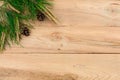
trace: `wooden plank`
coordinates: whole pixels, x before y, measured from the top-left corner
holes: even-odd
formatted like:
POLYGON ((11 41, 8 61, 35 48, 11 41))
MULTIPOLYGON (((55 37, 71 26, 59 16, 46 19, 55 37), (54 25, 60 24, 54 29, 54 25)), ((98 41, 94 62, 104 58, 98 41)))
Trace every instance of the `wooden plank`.
POLYGON ((22 80, 27 80, 27 78, 34 78, 29 80, 32 80, 70 80, 120 80, 120 56, 119 54, 117 55, 108 54, 104 55, 93 55, 83 54, 79 55, 75 54, 59 54, 61 55, 55 54, 9 54, 5 55, 1 55, 0 58, 0 78, 2 80, 21 80, 22 77, 22 80), (71 79, 66 79, 65 77, 69 77, 71 79), (4 79, 7 77, 8 79, 4 79), (11 78, 13 78, 13 79, 9 79, 11 78), (4 76, 1 76, 2 75, 4 75, 4 76), (18 77, 15 79, 14 78, 18 77), (5 75, 7 75, 6 77, 5 75), (35 76, 36 75, 38 76, 35 76))
POLYGON ((44 22, 37 22, 39 21, 32 22, 35 28, 31 33, 31 36, 23 39, 21 42, 21 43, 25 48, 18 47, 14 46, 11 48, 7 49, 6 53, 52 53, 98 53, 120 53, 120 35, 119 37, 120 31, 120 1, 118 0, 54 0, 55 5, 53 11, 55 15, 59 18, 60 22, 60 24, 56 25, 52 23, 47 20, 44 22))

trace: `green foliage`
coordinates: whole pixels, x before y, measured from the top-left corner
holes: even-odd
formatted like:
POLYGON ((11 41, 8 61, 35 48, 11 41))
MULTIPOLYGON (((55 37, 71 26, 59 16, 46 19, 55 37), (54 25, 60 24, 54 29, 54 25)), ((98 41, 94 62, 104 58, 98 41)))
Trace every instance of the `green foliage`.
POLYGON ((19 21, 18 14, 16 12, 9 10, 5 8, 1 8, 0 11, 0 50, 3 50, 5 48, 5 44, 11 44, 10 41, 13 43, 13 42, 18 44, 19 42, 20 31, 18 30, 20 30, 19 27, 19 21))
POLYGON ((13 10, 17 10, 15 11, 19 13, 20 11, 20 16, 23 18, 27 19, 31 19, 32 17, 32 19, 36 18, 36 14, 39 10, 40 11, 45 14, 48 18, 56 23, 57 23, 57 19, 56 18, 53 14, 49 9, 48 6, 49 8, 52 4, 52 3, 46 0, 2 0, 0 1, 4 1, 5 4, 10 5, 12 5, 8 7, 12 7, 16 9, 13 10))
POLYGON ((6 45, 11 45, 11 43, 14 43, 19 44, 20 38, 21 37, 20 30, 20 25, 22 24, 26 24, 24 25, 30 26, 30 24, 29 23, 25 23, 30 19, 35 19, 38 12, 39 11, 46 15, 49 19, 56 23, 57 23, 57 19, 56 18, 53 14, 49 9, 49 8, 51 5, 51 3, 46 0, 0 0, 1 1, 5 2, 4 3, 0 8, 0 49, 1 51, 4 50, 6 45))

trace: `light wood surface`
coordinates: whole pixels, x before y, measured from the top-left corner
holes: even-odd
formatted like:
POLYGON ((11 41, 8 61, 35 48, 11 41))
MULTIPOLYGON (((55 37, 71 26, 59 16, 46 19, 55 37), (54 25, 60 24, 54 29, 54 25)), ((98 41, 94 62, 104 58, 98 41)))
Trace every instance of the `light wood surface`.
MULTIPOLYGON (((8 74, 7 74, 8 72, 10 72, 15 75, 16 72, 16 76, 21 80, 20 76, 18 76, 22 73, 29 72, 27 71, 32 71, 35 73, 32 73, 34 77, 34 75, 39 73, 39 77, 34 79, 29 79, 32 80, 120 80, 120 55, 104 54, 105 55, 91 54, 80 54, 82 55, 76 54, 40 54, 18 54, 9 54, 5 55, 1 55, 0 58, 0 71, 2 71, 0 74, 6 69, 6 73, 8 76, 9 77, 13 75, 8 74), (64 75, 68 76, 75 78, 76 79, 64 79, 65 76, 63 78, 63 79, 52 79, 57 75, 64 75), (42 74, 42 75, 50 73, 51 74, 53 74, 53 76, 49 75, 48 77, 51 77, 48 79, 40 79, 42 78, 41 74, 42 72, 45 74, 42 74), (19 71, 20 70, 22 71, 19 71)), ((29 74, 25 74, 25 75, 30 75, 30 72, 29 74)), ((23 74, 22 76, 24 76, 23 74)), ((4 77, 6 77, 5 75, 4 77)), ((44 77, 46 77, 45 75, 44 77)), ((4 78, 3 80, 5 80, 4 78)), ((10 80, 12 80, 11 78, 10 80)), ((16 78, 15 80, 17 80, 16 78)), ((23 78, 22 80, 24 80, 23 78)), ((27 80, 26 78, 25 80, 27 80)))
POLYGON ((54 0, 55 5, 53 10, 54 14, 59 18, 60 22, 61 23, 57 24, 52 23, 46 19, 46 21, 42 22, 35 21, 31 21, 35 29, 34 28, 31 32, 31 36, 27 37, 23 37, 22 41, 21 39, 21 44, 23 47, 15 45, 14 45, 10 48, 6 48, 5 54, 1 54, 0 57, 0 80, 120 80, 120 25, 120 0, 54 0))
POLYGON ((29 37, 24 38, 21 42, 21 43, 24 47, 24 48, 16 46, 14 46, 11 48, 7 49, 6 53, 52 53, 120 53, 120 3, 119 5, 120 1, 118 0, 54 0, 54 9, 52 10, 56 16, 57 16, 60 21, 60 23, 56 25, 57 24, 51 23, 51 22, 47 20, 43 22, 36 21, 32 21, 33 25, 35 29, 31 31, 31 36, 29 37))

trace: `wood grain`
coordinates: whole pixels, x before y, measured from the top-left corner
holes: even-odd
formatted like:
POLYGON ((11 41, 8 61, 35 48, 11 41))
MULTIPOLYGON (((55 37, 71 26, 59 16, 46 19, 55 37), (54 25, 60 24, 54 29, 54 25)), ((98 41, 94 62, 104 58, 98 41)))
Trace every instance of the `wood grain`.
MULTIPOLYGON (((15 79, 15 80, 21 80, 21 75, 23 78, 22 80, 29 80, 27 79, 23 79, 27 77, 29 78, 34 77, 34 79, 29 79, 32 80, 120 80, 120 55, 105 54, 103 55, 99 54, 95 55, 87 54, 50 54, 9 54, 5 55, 1 55, 0 58, 0 75, 7 75, 8 77, 13 75, 18 77, 17 78, 19 79, 15 79), (66 79, 65 76, 70 77, 71 77, 70 79, 66 79), (58 77, 56 76, 59 75, 65 75, 60 77, 58 77), (49 72, 49 76, 47 76, 48 74, 49 72), (25 75, 25 76, 23 75, 24 73, 25 75), (31 72, 33 73, 30 73, 31 72), (42 73, 44 74, 41 74, 42 73), (38 76, 35 76, 36 75, 38 76), (42 78, 44 79, 41 79, 42 78), (57 79, 58 78, 60 79, 57 79)), ((14 79, 4 79, 7 76, 3 76, 3 78, 2 80, 14 80, 14 79)), ((1 76, 0 77, 1 79, 1 76)))
POLYGON ((54 9, 52 9, 55 15, 59 18, 60 22, 59 24, 55 24, 46 19, 44 22, 32 21, 31 22, 35 28, 31 31, 31 35, 28 37, 23 37, 23 40, 21 40, 21 45, 23 46, 14 45, 9 48, 6 49, 5 54, 1 54, 0 57, 0 79, 3 80, 120 80, 120 45, 120 35, 119 37, 120 31, 120 0, 54 0, 55 6, 54 4, 54 9))
POLYGON ((57 16, 60 21, 60 23, 56 25, 57 24, 51 23, 51 22, 47 20, 43 22, 33 21, 31 21, 35 29, 31 31, 31 36, 29 37, 24 38, 21 42, 22 46, 24 46, 24 48, 17 46, 12 46, 12 48, 7 48, 7 52, 6 50, 5 53, 53 53, 77 53, 75 54, 84 53, 88 53, 86 54, 93 53, 104 53, 102 54, 111 53, 120 53, 120 7, 120 1, 118 0, 54 0, 54 9, 52 9, 52 10, 56 16, 57 16))

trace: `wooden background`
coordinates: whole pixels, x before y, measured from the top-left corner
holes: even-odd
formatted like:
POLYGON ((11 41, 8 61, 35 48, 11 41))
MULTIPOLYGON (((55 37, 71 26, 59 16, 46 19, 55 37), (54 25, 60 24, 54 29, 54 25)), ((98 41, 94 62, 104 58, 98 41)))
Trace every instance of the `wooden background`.
POLYGON ((54 9, 52 10, 56 16, 57 16, 60 21, 60 23, 56 25, 47 20, 44 22, 40 22, 36 21, 32 22, 35 29, 31 31, 31 36, 23 39, 21 42, 21 43, 24 47, 24 48, 16 46, 14 46, 11 48, 7 49, 6 53, 52 53, 120 53, 120 1, 118 0, 68 0, 54 0, 54 9))
MULTIPOLYGON (((3 55, 0 56, 0 67, 11 69, 20 70, 27 70, 32 71, 32 70, 36 71, 35 74, 39 71, 50 73, 55 73, 58 75, 70 74, 74 74, 75 76, 72 75, 70 79, 61 78, 57 79, 49 78, 48 80, 120 80, 120 26, 120 0, 54 0, 54 9, 52 10, 56 16, 57 16, 61 23, 57 24, 57 25, 53 23, 46 19, 46 21, 42 22, 36 21, 32 21, 32 25, 36 28, 31 31, 31 36, 27 37, 24 37, 21 43, 24 47, 14 45, 10 48, 7 48, 3 55), (72 78, 76 76, 78 76, 78 78, 72 78)), ((35 79, 38 80, 45 80, 47 79, 35 79)))

